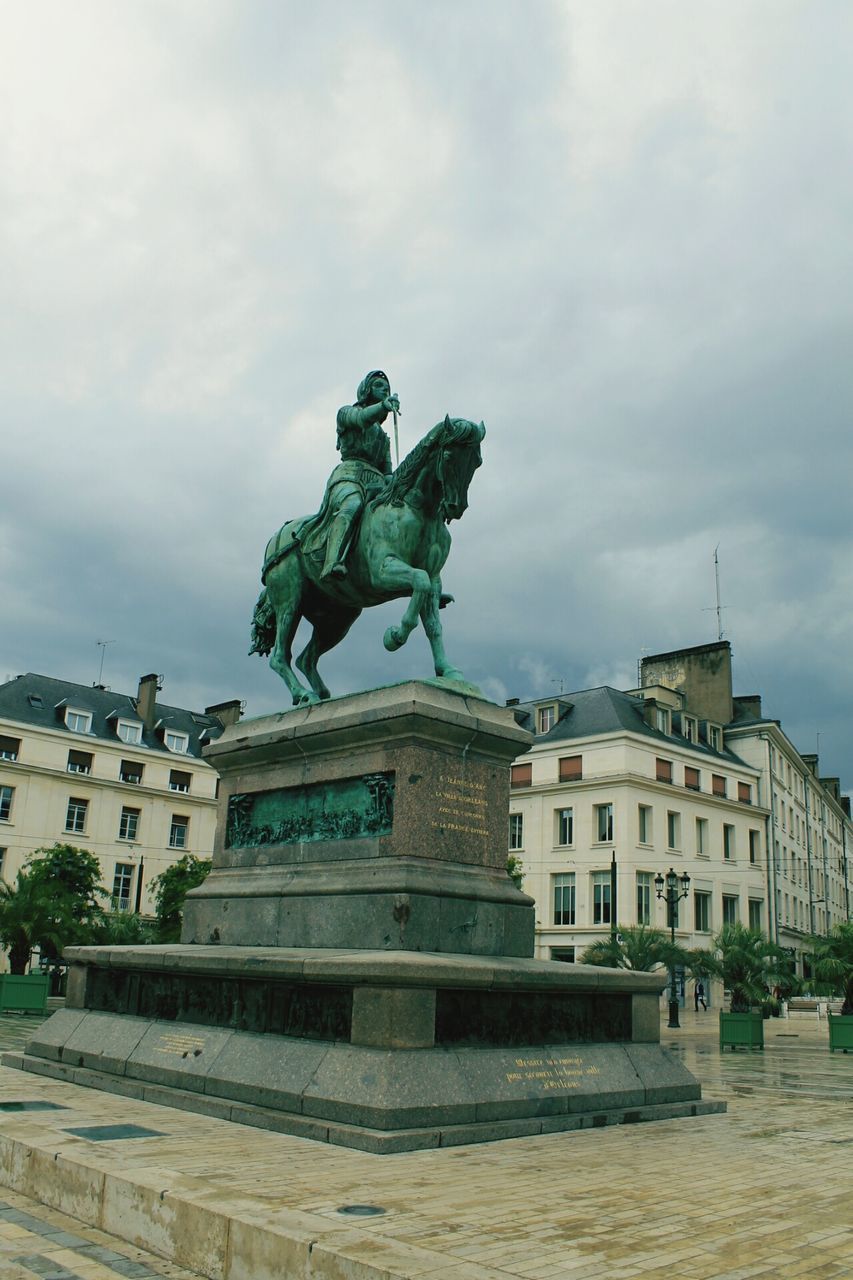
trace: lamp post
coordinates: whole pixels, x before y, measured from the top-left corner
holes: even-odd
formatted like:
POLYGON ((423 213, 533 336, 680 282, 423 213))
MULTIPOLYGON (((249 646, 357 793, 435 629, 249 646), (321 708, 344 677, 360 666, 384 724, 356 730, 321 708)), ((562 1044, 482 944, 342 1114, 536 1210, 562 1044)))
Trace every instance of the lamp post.
MULTIPOLYGON (((685 872, 679 877, 671 866, 665 878, 659 872, 655 877, 656 897, 666 902, 668 921, 671 933, 671 942, 674 949, 675 941, 676 910, 679 901, 687 897, 690 884, 690 876, 685 872)), ((670 991, 668 1028, 680 1028, 675 960, 672 956, 670 966, 670 991)))

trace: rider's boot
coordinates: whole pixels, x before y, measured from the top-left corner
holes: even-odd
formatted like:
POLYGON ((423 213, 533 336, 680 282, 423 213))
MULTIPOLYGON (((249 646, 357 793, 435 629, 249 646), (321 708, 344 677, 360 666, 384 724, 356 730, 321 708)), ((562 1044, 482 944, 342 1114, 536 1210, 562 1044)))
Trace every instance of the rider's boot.
POLYGON ((321 581, 331 578, 343 578, 347 576, 347 569, 341 557, 341 551, 349 533, 350 523, 350 516, 343 514, 338 514, 332 521, 326 545, 326 553, 323 569, 320 577, 321 581))

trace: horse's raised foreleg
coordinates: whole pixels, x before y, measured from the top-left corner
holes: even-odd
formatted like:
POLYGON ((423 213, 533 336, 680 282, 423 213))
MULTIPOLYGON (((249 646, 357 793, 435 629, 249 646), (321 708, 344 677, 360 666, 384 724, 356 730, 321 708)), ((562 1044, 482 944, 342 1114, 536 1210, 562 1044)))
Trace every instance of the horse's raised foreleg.
POLYGON ((452 680, 463 680, 462 673, 449 662, 445 653, 443 642, 443 630, 439 615, 440 603, 442 596, 440 579, 435 579, 432 583, 430 592, 421 610, 421 620, 430 644, 437 676, 452 680))
POLYGON ((379 583, 383 590, 393 590, 401 595, 411 593, 411 598, 399 626, 387 628, 383 638, 384 647, 392 652, 403 646, 418 623, 423 606, 431 591, 431 581, 429 576, 424 570, 415 568, 396 556, 388 555, 383 562, 379 583))

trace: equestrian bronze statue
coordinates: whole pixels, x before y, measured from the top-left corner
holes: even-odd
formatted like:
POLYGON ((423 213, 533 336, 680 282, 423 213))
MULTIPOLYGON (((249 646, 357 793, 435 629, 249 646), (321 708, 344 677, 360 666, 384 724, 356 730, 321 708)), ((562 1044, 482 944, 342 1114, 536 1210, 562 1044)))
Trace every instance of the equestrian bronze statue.
POLYGON ((403 646, 420 619, 431 646, 436 676, 469 692, 478 692, 445 657, 439 610, 453 598, 442 594, 441 575, 452 541, 446 525, 466 511, 469 483, 481 460, 480 444, 485 434, 484 424, 448 417, 431 429, 393 472, 389 438, 381 424, 393 413, 395 428, 400 404, 383 372, 375 369, 360 383, 356 404, 342 407, 337 416, 337 437, 341 460, 329 478, 319 512, 287 522, 268 542, 262 573, 263 588, 253 614, 251 651, 270 655, 270 664, 286 683, 297 706, 331 696, 317 668, 319 657, 341 641, 363 609, 394 599, 410 598, 400 623, 385 630, 384 645, 391 652, 403 646), (294 664, 309 683, 307 689, 293 670, 292 643, 301 618, 313 625, 313 634, 294 664))

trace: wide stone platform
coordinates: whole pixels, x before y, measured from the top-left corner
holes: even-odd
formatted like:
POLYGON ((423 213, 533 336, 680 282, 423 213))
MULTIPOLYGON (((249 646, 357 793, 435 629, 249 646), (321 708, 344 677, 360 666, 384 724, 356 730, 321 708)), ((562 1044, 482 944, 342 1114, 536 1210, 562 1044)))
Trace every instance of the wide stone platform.
POLYGON ((530 740, 509 711, 432 684, 413 682, 231 726, 207 753, 221 774, 219 821, 212 873, 187 901, 182 943, 174 946, 71 948, 67 1007, 42 1027, 15 1063, 28 1071, 336 1144, 385 1153, 713 1112, 721 1105, 702 1101, 698 1083, 660 1047, 658 1007, 665 976, 533 960, 533 900, 518 890, 505 871, 510 762, 530 740))

